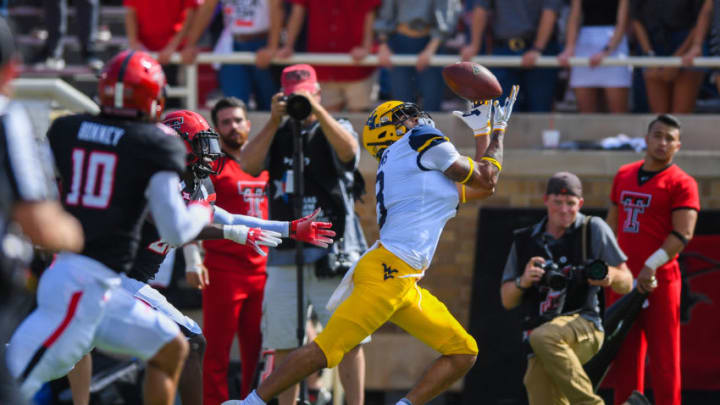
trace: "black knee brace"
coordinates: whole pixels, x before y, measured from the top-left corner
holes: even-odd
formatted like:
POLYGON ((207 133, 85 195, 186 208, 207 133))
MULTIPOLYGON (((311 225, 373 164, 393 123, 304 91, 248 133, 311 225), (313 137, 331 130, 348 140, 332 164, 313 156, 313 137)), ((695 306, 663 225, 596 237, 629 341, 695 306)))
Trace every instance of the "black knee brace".
POLYGON ((202 359, 205 350, 206 344, 206 340, 202 334, 193 334, 190 336, 188 336, 188 341, 191 351, 197 354, 202 359))

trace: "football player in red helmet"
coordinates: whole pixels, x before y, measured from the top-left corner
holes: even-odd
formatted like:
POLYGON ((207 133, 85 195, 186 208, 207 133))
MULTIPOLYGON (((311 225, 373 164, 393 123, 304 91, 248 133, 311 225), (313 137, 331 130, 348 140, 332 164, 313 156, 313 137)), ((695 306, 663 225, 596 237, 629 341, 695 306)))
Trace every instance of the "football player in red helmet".
POLYGON ((79 114, 60 117, 54 120, 47 134, 60 179, 60 200, 66 210, 79 221, 85 234, 85 246, 79 254, 64 252, 58 254, 50 271, 43 272, 38 285, 38 306, 15 331, 6 352, 7 365, 25 397, 30 399, 43 383, 63 375, 95 346, 114 352, 135 357, 147 362, 144 389, 144 403, 169 405, 173 403, 179 375, 188 352, 188 345, 178 326, 161 311, 148 311, 146 306, 118 288, 124 276, 134 265, 141 237, 140 231, 149 210, 161 240, 174 245, 182 245, 194 239, 212 218, 211 207, 201 204, 185 204, 180 194, 180 177, 185 171, 186 153, 184 145, 171 129, 157 123, 164 108, 165 77, 159 64, 150 56, 141 52, 125 51, 112 58, 101 75, 98 90, 102 113, 98 115, 79 114))
MULTIPOLYGON (((215 205, 215 191, 209 175, 218 173, 223 169, 216 167, 215 162, 221 155, 217 134, 200 114, 187 110, 179 110, 166 115, 163 125, 172 128, 183 141, 187 158, 180 185, 182 197, 187 204, 202 203, 210 205, 213 211, 213 222, 196 235, 196 239, 228 239, 240 244, 250 245, 261 255, 267 255, 267 248, 277 246, 281 241, 280 236, 288 237, 326 248, 335 234, 330 228, 332 224, 323 222, 315 222, 318 213, 293 221, 270 221, 243 215, 234 215, 215 205)), ((140 300, 167 316, 178 325, 190 344, 190 351, 181 373, 178 388, 183 404, 202 405, 202 361, 205 345, 202 330, 196 322, 185 316, 166 300, 164 296, 148 284, 154 278, 166 256, 172 249, 172 245, 163 240, 152 220, 143 222, 141 233, 140 246, 134 263, 127 275, 122 277, 122 286, 140 300)), ((199 245, 195 243, 187 243, 182 247, 186 265, 186 277, 189 285, 202 289, 209 283, 208 273, 202 262, 199 245)), ((90 373, 87 369, 90 363, 86 356, 70 374, 73 393, 77 398, 87 399, 90 373)))

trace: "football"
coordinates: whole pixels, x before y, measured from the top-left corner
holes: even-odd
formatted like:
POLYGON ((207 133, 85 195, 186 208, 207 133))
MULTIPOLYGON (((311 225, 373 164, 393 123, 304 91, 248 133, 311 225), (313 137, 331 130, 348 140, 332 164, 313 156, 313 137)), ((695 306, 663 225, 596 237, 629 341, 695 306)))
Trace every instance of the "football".
POLYGON ((442 73, 445 82, 450 89, 458 96, 472 102, 486 100, 498 97, 502 94, 502 87, 493 73, 483 66, 472 62, 457 62, 443 68, 442 73))

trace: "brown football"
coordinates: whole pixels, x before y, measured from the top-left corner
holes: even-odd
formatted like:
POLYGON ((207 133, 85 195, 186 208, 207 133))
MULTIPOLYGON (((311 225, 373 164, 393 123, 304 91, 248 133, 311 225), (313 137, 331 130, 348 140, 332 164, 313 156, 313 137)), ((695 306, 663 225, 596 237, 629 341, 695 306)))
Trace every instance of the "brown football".
POLYGON ((493 73, 483 66, 472 62, 457 62, 443 68, 442 73, 445 82, 450 89, 457 95, 469 101, 477 101, 486 100, 498 97, 502 94, 502 87, 493 73))

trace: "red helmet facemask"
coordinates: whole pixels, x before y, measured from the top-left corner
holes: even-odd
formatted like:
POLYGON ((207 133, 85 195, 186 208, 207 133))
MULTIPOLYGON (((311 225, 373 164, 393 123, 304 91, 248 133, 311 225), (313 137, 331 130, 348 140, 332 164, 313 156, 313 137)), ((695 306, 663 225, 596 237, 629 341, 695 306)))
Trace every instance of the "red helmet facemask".
POLYGON ((166 79, 161 66, 157 61, 145 52, 128 50, 116 55, 106 64, 98 82, 98 97, 104 114, 134 118, 147 118, 153 121, 159 120, 164 109, 166 96, 166 79))
POLYGON ((187 110, 179 110, 166 115, 163 123, 176 131, 184 141, 188 155, 188 163, 197 178, 203 178, 209 175, 215 175, 220 174, 224 166, 224 160, 220 160, 223 154, 220 148, 219 140, 219 136, 209 125, 205 119, 200 114, 187 110))

